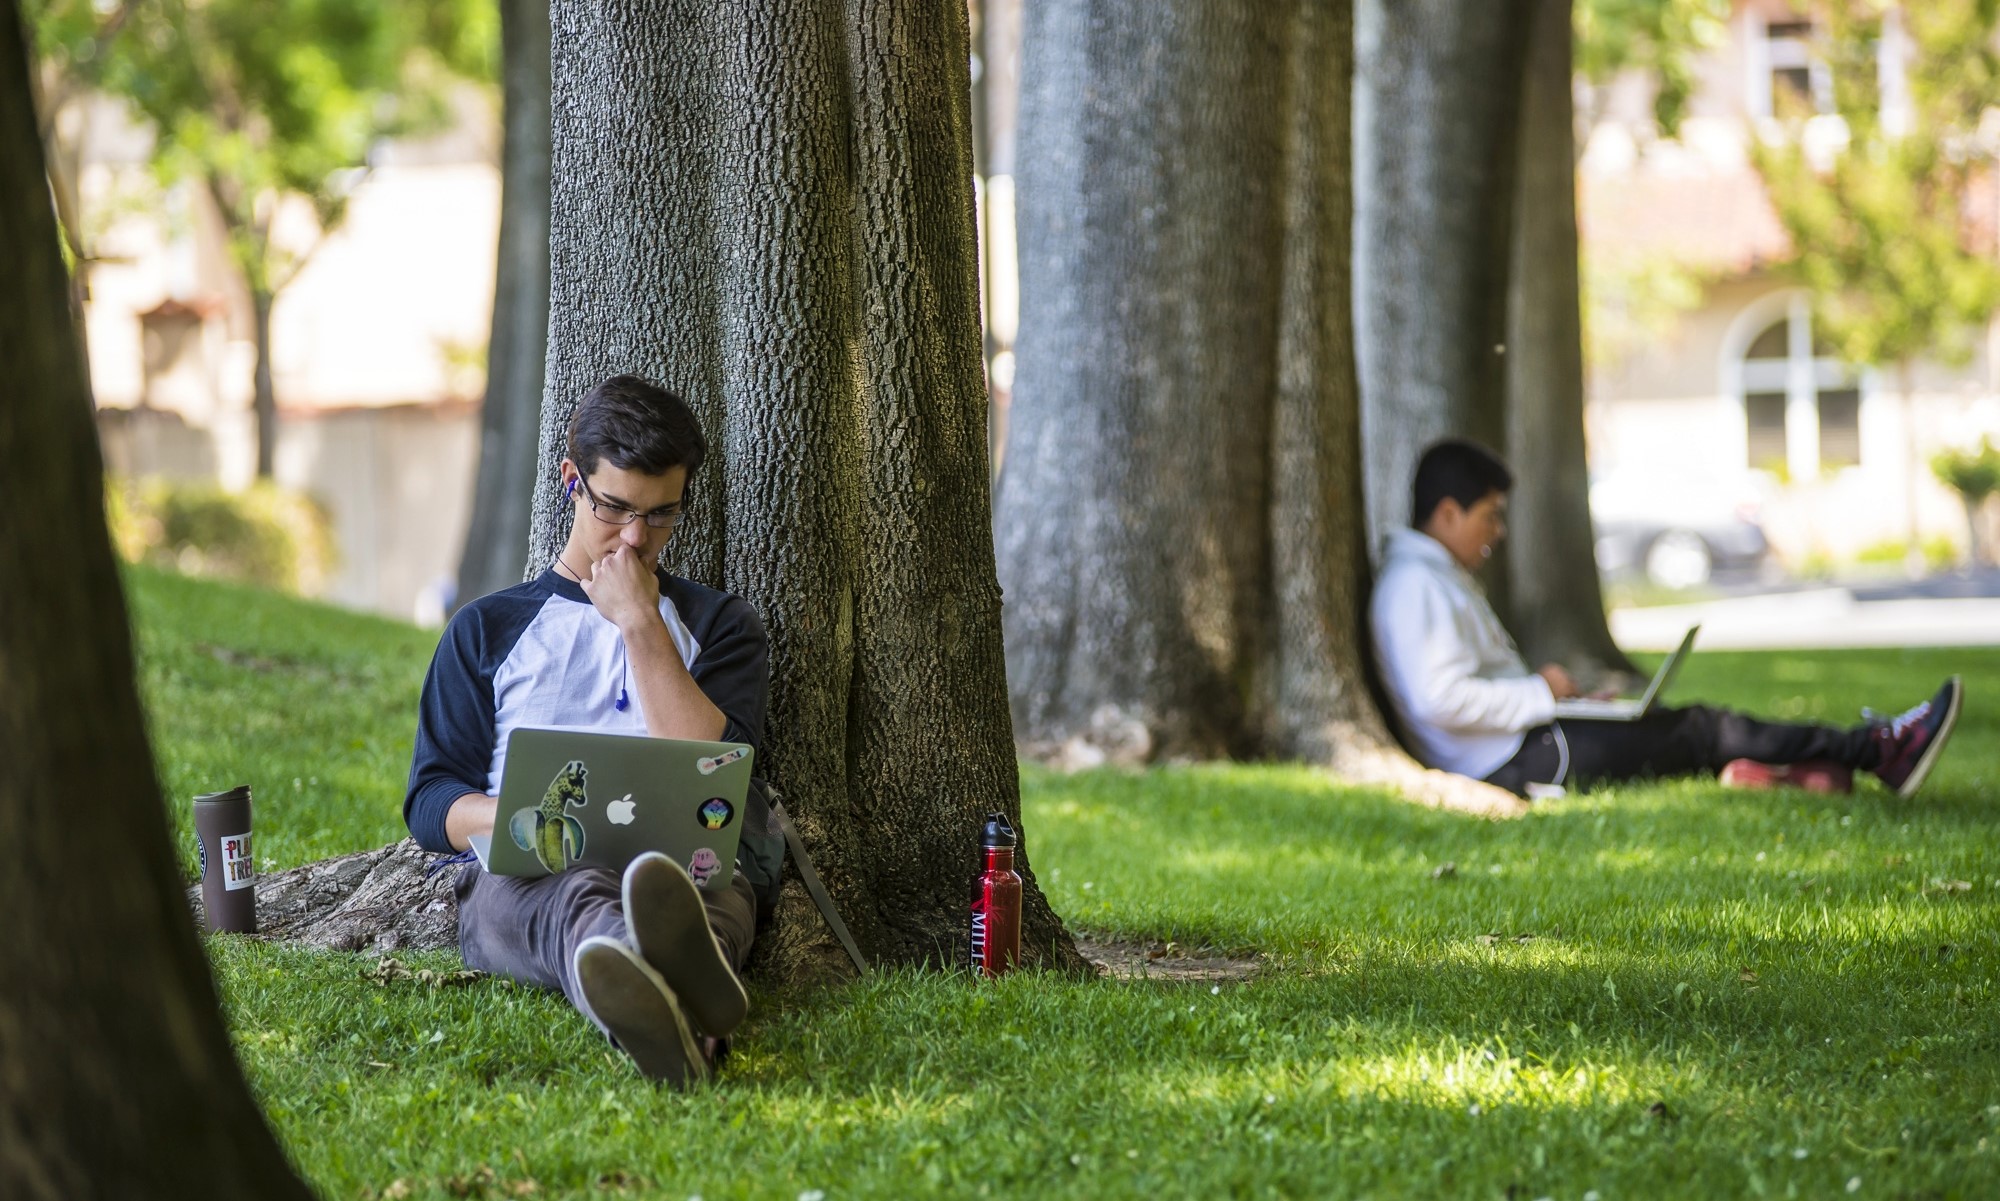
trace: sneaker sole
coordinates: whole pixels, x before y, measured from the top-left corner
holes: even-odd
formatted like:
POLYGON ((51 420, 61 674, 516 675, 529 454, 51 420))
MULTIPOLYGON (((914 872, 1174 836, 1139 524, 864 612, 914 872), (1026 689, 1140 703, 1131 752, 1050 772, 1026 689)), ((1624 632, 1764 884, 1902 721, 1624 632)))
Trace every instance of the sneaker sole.
POLYGON ((621 895, 630 940, 649 965, 660 974, 703 1033, 719 1038, 732 1032, 747 1017, 748 997, 714 936, 700 892, 682 867, 661 853, 650 852, 635 859, 624 874, 621 895))
POLYGON ((1921 755, 1909 776, 1897 790, 1899 798, 1909 798, 1917 792, 1939 757, 1955 726, 1962 704, 1964 692, 1961 677, 1954 675, 1951 681, 1953 685, 1951 703, 1937 733, 1921 755))
POLYGON ((632 949, 619 941, 599 936, 585 940, 577 949, 573 965, 582 994, 592 1013, 647 1078, 685 1089, 707 1077, 707 1063, 674 995, 663 979, 632 949))

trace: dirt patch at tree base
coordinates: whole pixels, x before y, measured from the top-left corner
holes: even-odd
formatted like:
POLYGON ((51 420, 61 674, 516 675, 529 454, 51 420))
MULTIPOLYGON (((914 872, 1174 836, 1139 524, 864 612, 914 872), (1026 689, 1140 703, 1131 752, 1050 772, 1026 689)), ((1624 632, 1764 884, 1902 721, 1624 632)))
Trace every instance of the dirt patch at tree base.
POLYGON ((1120 980, 1147 979, 1180 982, 1215 982, 1248 980, 1262 968, 1262 957, 1253 952, 1232 954, 1224 949, 1208 947, 1187 948, 1171 942, 1102 940, 1078 937, 1075 945, 1084 958, 1094 965, 1101 976, 1120 980))

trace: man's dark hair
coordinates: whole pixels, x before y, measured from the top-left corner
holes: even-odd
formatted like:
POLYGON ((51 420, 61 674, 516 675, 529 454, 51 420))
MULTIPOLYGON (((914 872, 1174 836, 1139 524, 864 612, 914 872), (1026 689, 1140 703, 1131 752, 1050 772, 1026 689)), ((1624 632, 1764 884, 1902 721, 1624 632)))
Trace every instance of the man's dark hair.
POLYGON ((1424 451, 1416 470, 1413 483, 1412 526, 1418 528, 1424 526, 1444 499, 1451 498, 1467 509, 1493 492, 1506 493, 1512 486, 1513 476, 1501 459, 1489 449, 1470 440, 1448 439, 1433 444, 1424 451))
POLYGON ((568 433, 568 456, 583 475, 591 474, 604 459, 621 469, 659 476, 676 466, 684 466, 691 477, 705 459, 706 444, 695 414, 679 395, 636 375, 622 374, 607 379, 585 395, 572 418, 568 433))

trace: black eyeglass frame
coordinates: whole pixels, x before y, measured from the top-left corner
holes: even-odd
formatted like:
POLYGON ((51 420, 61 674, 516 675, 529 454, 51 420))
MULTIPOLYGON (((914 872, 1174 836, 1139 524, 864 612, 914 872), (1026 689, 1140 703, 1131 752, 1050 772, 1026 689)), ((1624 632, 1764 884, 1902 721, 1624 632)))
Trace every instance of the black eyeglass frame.
POLYGON ((621 527, 631 524, 634 520, 643 520, 649 528, 673 530, 685 515, 686 505, 685 496, 671 512, 642 514, 632 509, 597 498, 584 476, 579 472, 577 477, 595 518, 606 524, 621 527), (622 517, 605 516, 607 510, 622 517))

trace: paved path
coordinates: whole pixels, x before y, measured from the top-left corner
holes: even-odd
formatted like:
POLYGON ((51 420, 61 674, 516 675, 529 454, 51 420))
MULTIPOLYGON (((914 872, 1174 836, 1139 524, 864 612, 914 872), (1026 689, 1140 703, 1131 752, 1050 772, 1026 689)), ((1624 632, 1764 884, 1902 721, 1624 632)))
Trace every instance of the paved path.
POLYGON ((1975 595, 1989 590, 1981 580, 1971 588, 1920 580, 1914 584, 1837 587, 1725 598, 1695 603, 1614 610, 1610 618, 1611 631, 1621 647, 1636 651, 1671 651, 1694 623, 1703 626, 1697 645, 1700 649, 1785 649, 2000 645, 2000 595, 1975 595))

